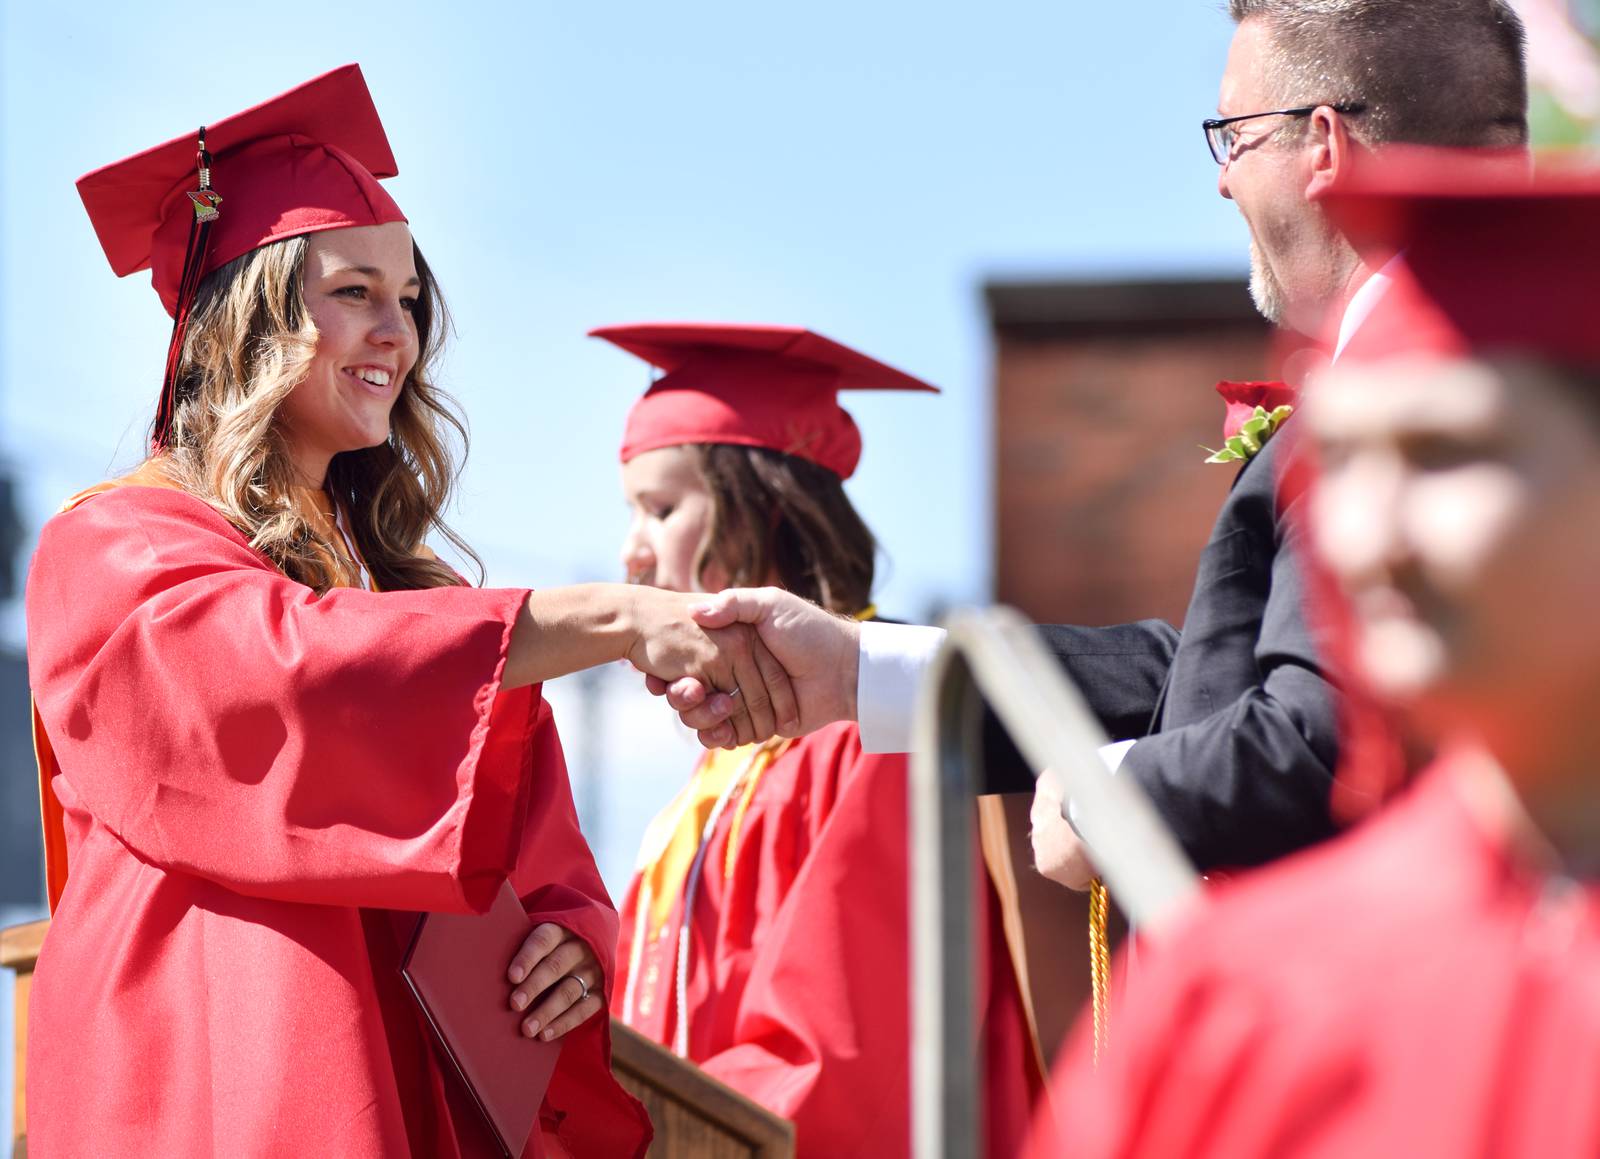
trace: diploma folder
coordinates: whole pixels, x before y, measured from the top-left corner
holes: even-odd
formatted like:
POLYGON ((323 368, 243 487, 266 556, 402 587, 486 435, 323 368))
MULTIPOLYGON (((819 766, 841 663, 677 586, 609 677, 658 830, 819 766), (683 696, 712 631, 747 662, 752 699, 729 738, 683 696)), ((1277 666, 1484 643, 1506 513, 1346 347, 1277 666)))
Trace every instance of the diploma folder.
POLYGON ((488 914, 427 913, 420 918, 400 971, 467 1091, 486 1118, 505 1156, 520 1157, 538 1120, 541 1104, 561 1049, 559 1041, 547 1042, 523 1036, 520 1025, 525 1016, 509 1006, 510 985, 505 972, 533 926, 509 881, 503 883, 488 914))

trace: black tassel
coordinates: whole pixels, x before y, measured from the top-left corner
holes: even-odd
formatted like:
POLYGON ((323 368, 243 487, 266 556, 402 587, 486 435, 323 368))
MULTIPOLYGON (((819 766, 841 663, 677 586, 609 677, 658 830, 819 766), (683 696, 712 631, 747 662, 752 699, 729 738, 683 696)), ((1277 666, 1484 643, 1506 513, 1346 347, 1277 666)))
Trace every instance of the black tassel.
POLYGON ((180 281, 161 394, 151 438, 152 451, 159 452, 171 446, 177 403, 179 369, 190 315, 205 266, 213 223, 220 217, 221 195, 211 188, 211 156, 205 147, 205 126, 199 128, 197 158, 198 188, 188 194, 195 214, 191 222, 180 281))

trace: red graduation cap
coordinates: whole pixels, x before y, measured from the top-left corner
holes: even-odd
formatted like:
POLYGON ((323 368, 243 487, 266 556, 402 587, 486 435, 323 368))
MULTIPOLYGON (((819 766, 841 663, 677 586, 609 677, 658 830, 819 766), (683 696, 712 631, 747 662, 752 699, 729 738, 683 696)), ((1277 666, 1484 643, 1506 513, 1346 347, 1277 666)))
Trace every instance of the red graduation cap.
POLYGON ((198 282, 207 274, 254 249, 271 242, 318 231, 405 221, 403 213, 378 180, 398 173, 395 160, 359 66, 350 63, 257 106, 82 176, 76 185, 113 271, 120 277, 150 268, 154 287, 175 323, 155 441, 163 445, 169 432, 171 396, 187 315, 198 282))
POLYGON ((624 462, 648 450, 694 443, 729 444, 763 447, 801 457, 848 479, 859 461, 862 444, 857 424, 838 403, 838 391, 856 389, 906 390, 938 393, 938 388, 802 327, 697 323, 652 323, 602 327, 589 331, 665 371, 633 407, 627 421, 621 453, 624 462))
POLYGON ((1527 355, 1577 365, 1600 364, 1600 168, 1553 162, 1531 175, 1525 157, 1510 160, 1445 150, 1393 149, 1327 199, 1328 212, 1360 250, 1402 254, 1394 282, 1351 338, 1341 358, 1375 360, 1403 354, 1466 355, 1527 355))

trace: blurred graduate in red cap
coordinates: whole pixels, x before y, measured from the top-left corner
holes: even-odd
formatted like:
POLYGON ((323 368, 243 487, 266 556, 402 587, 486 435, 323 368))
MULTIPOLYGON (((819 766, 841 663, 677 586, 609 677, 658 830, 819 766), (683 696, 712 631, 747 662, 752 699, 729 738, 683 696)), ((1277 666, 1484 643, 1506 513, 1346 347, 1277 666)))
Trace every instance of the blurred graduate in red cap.
MULTIPOLYGON (((1346 837, 1219 892, 1177 934, 1144 954, 1109 1056, 1095 1075, 1082 1050, 1063 1078, 1060 1131, 1039 1132, 1036 1155, 1301 1157, 1358 1155, 1560 1157, 1600 1154, 1600 712, 1600 325, 1600 173, 1528 173, 1436 156, 1398 159, 1334 196, 1331 209, 1352 237, 1402 255, 1403 268, 1337 366, 1309 390, 1304 421, 1320 462, 1310 498, 1311 535, 1322 564, 1343 594, 1343 644, 1368 692, 1438 754, 1396 801, 1346 837)), ((1370 767, 1346 772, 1370 783, 1370 767)))
POLYGON ((422 544, 431 531, 457 542, 440 520, 457 469, 447 434, 460 424, 431 382, 443 327, 440 291, 383 183, 397 168, 359 68, 348 65, 255 108, 83 177, 78 188, 116 274, 147 270, 175 325, 148 459, 131 475, 80 494, 44 530, 27 587, 28 635, 53 919, 33 987, 28 1082, 30 1141, 36 1154, 474 1155, 495 1153, 495 1142, 405 990, 398 968, 419 911, 483 912, 509 878, 530 918, 528 939, 509 961, 487 963, 481 983, 504 1004, 505 1032, 563 1041, 528 1155, 640 1154, 649 1133, 642 1109, 610 1077, 607 1003, 613 987, 617 920, 577 825, 558 739, 540 681, 622 657, 664 680, 695 672, 784 712, 782 688, 767 689, 745 637, 708 638, 687 621, 691 598, 614 584, 545 591, 472 589, 422 544))
MULTIPOLYGON (((805 737, 710 752, 648 831, 622 913, 621 980, 611 999, 615 1015, 796 1124, 799 1156, 910 1155, 909 903, 906 758, 863 753, 856 724, 836 723, 805 737)), ((786 588, 841 616, 871 618, 876 543, 843 489, 863 451, 859 429, 838 400, 842 389, 933 391, 927 384, 803 328, 690 324, 610 326, 592 332, 665 372, 632 408, 623 438, 621 481, 633 515, 622 558, 632 581, 691 593, 767 584, 786 588)), ((989 1153, 1014 1155, 1043 1076, 987 880, 974 884, 982 893, 984 1005, 980 1013, 988 1069, 989 1153)))

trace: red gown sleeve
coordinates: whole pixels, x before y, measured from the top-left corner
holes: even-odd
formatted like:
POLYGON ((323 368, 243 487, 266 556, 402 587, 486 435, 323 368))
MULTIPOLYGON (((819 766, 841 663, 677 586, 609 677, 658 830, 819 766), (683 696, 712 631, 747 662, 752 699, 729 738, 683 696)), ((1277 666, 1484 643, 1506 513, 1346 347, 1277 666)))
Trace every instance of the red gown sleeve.
POLYGON ((499 685, 510 635, 526 591, 453 588, 387 593, 339 589, 320 597, 280 573, 213 510, 179 491, 126 486, 92 499, 45 526, 27 590, 30 669, 37 707, 61 770, 53 784, 67 811, 87 810, 140 858, 160 868, 201 876, 244 894, 296 902, 419 910, 484 910, 515 861, 521 833, 538 695, 525 691, 502 696, 499 685))
POLYGON ((542 706, 532 745, 535 767, 563 774, 538 778, 532 787, 525 839, 512 881, 533 921, 559 924, 586 942, 599 960, 603 974, 602 1009, 562 1039, 562 1054, 547 1091, 540 1119, 547 1155, 616 1156, 642 1154, 652 1132, 645 1109, 619 1086, 612 1075, 609 1000, 616 976, 617 916, 577 822, 561 748, 548 705, 542 706))
MULTIPOLYGON (((733 1031, 738 1044, 702 1061, 702 1068, 794 1123, 804 1154, 906 1155, 909 1132, 908 899, 905 844, 906 780, 904 757, 863 755, 853 727, 802 746, 792 758, 814 763, 796 779, 811 791, 797 794, 789 807, 806 813, 794 822, 812 829, 812 845, 777 914, 759 939, 733 1031)), ((750 844, 739 853, 774 855, 783 847, 763 851, 750 844)))

